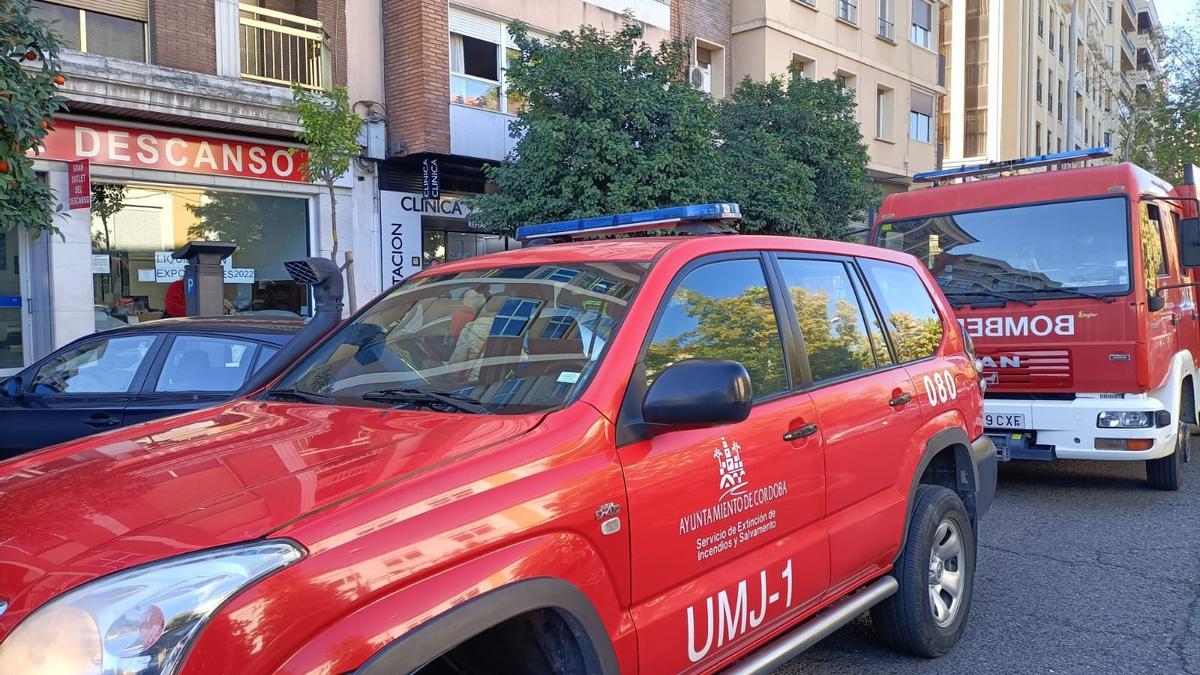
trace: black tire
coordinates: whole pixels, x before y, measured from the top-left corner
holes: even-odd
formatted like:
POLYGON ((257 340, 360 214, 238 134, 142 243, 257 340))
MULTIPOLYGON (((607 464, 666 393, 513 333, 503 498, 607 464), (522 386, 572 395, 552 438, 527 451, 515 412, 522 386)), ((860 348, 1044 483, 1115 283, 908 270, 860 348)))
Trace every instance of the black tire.
MULTIPOLYGON (((965 627, 973 595, 976 549, 974 533, 965 507, 956 493, 941 486, 919 485, 916 491, 905 545, 892 572, 899 583, 898 591, 871 610, 872 620, 882 641, 893 649, 928 658, 936 658, 949 653, 958 642, 965 627), (940 623, 934 615, 934 540, 943 523, 960 538, 959 551, 953 562, 954 571, 961 572, 958 605, 940 623)), ((942 569, 937 568, 937 588, 941 589, 942 569)), ((948 556, 943 566, 951 575, 951 560, 948 556)))
POLYGON ((1189 454, 1190 435, 1187 431, 1186 425, 1181 424, 1174 450, 1170 455, 1160 458, 1146 461, 1147 482, 1151 488, 1166 491, 1177 491, 1180 487, 1181 464, 1185 455, 1189 454))

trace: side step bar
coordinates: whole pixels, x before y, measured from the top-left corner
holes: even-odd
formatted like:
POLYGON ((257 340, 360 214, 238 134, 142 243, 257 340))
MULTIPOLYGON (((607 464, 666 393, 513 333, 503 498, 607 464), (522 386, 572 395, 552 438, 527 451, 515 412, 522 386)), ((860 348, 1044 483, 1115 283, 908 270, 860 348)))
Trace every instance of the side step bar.
POLYGON ((745 675, 768 672, 807 649, 851 621, 865 611, 898 591, 898 582, 890 575, 877 580, 847 599, 828 608, 800 626, 740 660, 724 672, 728 675, 745 675))

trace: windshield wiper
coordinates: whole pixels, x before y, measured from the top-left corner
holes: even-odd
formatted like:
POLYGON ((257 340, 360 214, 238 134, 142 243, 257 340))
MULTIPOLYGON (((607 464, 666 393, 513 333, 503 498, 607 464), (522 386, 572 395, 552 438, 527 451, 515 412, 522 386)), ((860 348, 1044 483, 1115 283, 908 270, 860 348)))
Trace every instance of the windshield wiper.
POLYGON ((1034 294, 1043 294, 1047 293, 1058 292, 1095 299, 1103 300, 1106 302, 1111 303, 1115 301, 1114 294, 1099 294, 1068 287, 1046 287, 1042 288, 1032 288, 1028 292, 1034 294))
POLYGON ((292 387, 293 388, 281 388, 271 389, 265 392, 265 397, 275 399, 285 399, 309 403, 327 405, 339 404, 336 399, 304 390, 292 387))
POLYGON ((364 393, 360 397, 365 400, 389 403, 408 403, 430 405, 440 405, 452 408, 459 411, 475 414, 491 414, 490 410, 483 406, 481 402, 473 398, 460 394, 430 390, 419 388, 391 388, 364 393))
MULTIPOLYGON (((1005 301, 1018 302, 1030 306, 1034 306, 1035 302, 1026 298, 1022 298, 988 288, 980 287, 980 290, 969 291, 945 292, 947 298, 954 302, 952 298, 964 296, 978 296, 980 295, 994 297, 1005 301)), ((964 304, 970 304, 969 301, 964 304)))

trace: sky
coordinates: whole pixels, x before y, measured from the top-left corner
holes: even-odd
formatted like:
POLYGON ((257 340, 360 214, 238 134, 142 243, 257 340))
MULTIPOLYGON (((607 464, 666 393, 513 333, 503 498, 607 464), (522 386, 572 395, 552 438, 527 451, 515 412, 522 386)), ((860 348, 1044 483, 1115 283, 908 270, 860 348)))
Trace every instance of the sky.
POLYGON ((1191 11, 1197 5, 1197 0, 1155 0, 1155 5, 1157 9, 1160 19, 1165 26, 1175 25, 1183 21, 1191 11))

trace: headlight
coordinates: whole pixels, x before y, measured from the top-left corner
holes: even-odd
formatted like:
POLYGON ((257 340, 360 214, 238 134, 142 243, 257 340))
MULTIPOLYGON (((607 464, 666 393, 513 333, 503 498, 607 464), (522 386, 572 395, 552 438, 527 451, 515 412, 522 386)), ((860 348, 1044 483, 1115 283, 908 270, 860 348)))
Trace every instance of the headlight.
POLYGON ((270 540, 220 548, 176 557, 102 577, 59 596, 26 617, 0 645, 0 673, 72 675, 167 675, 176 672, 188 647, 215 610, 240 591, 266 575, 300 560, 305 554, 299 546, 287 540, 270 540))
POLYGON ((1097 426, 1101 428, 1148 428, 1154 425, 1155 417, 1153 413, 1141 411, 1105 411, 1098 414, 1097 426))

